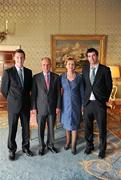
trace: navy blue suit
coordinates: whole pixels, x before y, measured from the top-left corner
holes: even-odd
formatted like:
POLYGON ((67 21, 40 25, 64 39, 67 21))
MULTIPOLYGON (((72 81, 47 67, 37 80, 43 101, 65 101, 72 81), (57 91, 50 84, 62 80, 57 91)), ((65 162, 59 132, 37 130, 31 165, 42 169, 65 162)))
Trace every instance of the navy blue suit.
POLYGON ((29 147, 29 129, 30 111, 30 94, 32 82, 32 72, 31 70, 24 67, 24 86, 22 87, 21 83, 17 70, 15 66, 12 67, 4 71, 3 78, 2 77, 1 91, 4 97, 6 97, 8 104, 8 117, 9 127, 8 146, 9 150, 15 152, 17 148, 17 146, 16 141, 15 141, 19 117, 20 117, 22 129, 22 149, 28 149, 29 147))

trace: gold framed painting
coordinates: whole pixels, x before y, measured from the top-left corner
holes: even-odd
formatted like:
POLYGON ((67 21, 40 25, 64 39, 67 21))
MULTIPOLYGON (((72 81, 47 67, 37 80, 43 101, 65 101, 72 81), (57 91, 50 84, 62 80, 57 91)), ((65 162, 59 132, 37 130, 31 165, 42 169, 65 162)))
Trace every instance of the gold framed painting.
POLYGON ((77 66, 76 67, 77 71, 80 72, 81 72, 83 65, 84 65, 89 62, 88 61, 85 54, 88 48, 94 48, 98 50, 99 54, 99 59, 100 63, 105 64, 105 58, 106 40, 106 36, 104 35, 52 35, 51 38, 51 46, 52 64, 52 70, 57 73, 61 73, 65 71, 66 71, 64 63, 66 57, 71 56, 75 58, 77 66))

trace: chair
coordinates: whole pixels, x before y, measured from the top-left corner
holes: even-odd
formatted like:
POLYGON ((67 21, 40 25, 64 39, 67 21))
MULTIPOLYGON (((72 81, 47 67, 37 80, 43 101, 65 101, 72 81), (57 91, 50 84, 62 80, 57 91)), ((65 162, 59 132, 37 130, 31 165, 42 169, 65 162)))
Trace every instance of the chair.
POLYGON ((115 109, 115 105, 116 107, 115 103, 117 91, 117 86, 113 85, 112 91, 110 96, 109 101, 107 104, 107 108, 108 107, 112 109, 115 109))

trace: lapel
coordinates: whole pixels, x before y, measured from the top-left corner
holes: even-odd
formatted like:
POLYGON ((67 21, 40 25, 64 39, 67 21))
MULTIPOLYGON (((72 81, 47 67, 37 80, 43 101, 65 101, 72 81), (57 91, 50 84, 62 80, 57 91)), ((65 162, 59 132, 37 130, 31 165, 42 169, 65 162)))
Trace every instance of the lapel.
POLYGON ((67 87, 70 93, 71 90, 68 79, 67 78, 67 73, 65 73, 64 76, 65 81, 67 85, 67 87))
POLYGON ((51 89, 52 83, 54 79, 53 75, 50 71, 50 80, 49 91, 51 89))
POLYGON ((85 72, 86 79, 87 79, 89 84, 91 85, 90 78, 90 66, 88 65, 85 72))
MULTIPOLYGON (((50 72, 50 81, 49 90, 47 90, 48 94, 52 88, 52 82, 54 82, 54 76, 52 72, 50 72)), ((46 87, 46 89, 47 89, 47 88, 46 87)))
POLYGON ((24 88, 27 83, 28 85, 27 80, 27 75, 26 70, 27 69, 23 68, 24 72, 24 88))

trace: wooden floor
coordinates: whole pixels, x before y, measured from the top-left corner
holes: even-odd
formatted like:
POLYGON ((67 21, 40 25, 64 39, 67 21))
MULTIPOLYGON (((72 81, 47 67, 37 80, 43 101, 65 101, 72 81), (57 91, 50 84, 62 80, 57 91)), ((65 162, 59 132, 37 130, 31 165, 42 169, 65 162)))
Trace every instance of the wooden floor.
POLYGON ((5 111, 0 111, 0 128, 4 128, 8 127, 8 123, 7 112, 5 111))
MULTIPOLYGON (((110 132, 121 140, 121 115, 119 114, 116 116, 113 112, 111 115, 111 112, 108 116, 108 129, 110 132)), ((0 128, 6 128, 8 127, 8 123, 7 112, 5 111, 1 112, 0 110, 0 128)), ((33 128, 33 123, 32 126, 33 128)))
POLYGON ((112 131, 110 132, 121 140, 121 109, 120 108, 118 109, 111 109, 113 110, 109 109, 108 112, 108 127, 109 131, 112 131))

